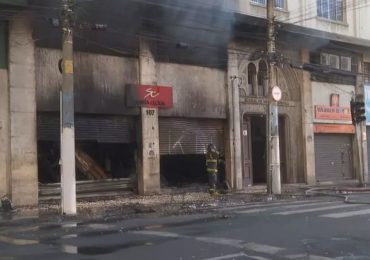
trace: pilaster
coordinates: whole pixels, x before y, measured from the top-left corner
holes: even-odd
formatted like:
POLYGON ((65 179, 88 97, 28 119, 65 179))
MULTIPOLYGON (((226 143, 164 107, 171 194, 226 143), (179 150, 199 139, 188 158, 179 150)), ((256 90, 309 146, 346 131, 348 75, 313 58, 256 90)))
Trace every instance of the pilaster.
POLYGON ((11 165, 10 169, 11 175, 11 197, 14 204, 18 206, 27 205, 36 205, 38 201, 37 143, 36 130, 36 94, 35 71, 34 44, 32 36, 32 23, 28 13, 23 13, 18 15, 10 22, 9 29, 9 92, 10 98, 9 102, 10 106, 10 149, 11 165))
MULTIPOLYGON (((315 157, 314 142, 313 119, 313 111, 312 88, 310 76, 310 72, 303 71, 303 81, 301 94, 302 106, 302 120, 303 124, 302 128, 303 132, 303 141, 304 169, 304 173, 306 184, 310 185, 314 185, 316 183, 315 172, 315 157)), ((309 63, 310 58, 310 54, 308 49, 301 49, 301 58, 303 63, 309 63)))

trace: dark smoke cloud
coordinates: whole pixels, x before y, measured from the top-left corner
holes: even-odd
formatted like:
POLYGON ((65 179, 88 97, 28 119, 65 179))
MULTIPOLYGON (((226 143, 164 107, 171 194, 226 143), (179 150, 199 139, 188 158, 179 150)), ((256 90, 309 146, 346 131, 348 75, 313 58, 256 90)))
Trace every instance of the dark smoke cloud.
MULTIPOLYGON (((226 66, 226 55, 227 45, 232 35, 232 30, 234 22, 234 16, 229 3, 226 9, 224 0, 76 0, 77 25, 82 24, 84 29, 76 28, 76 50, 89 51, 119 55, 127 55, 138 56, 138 38, 143 37, 148 39, 152 44, 158 59, 171 62, 197 64, 208 66, 226 66), (95 23, 108 24, 108 30, 101 32, 87 30, 87 25, 95 23)), ((61 5, 61 0, 34 0, 30 2, 34 6, 43 6, 35 17, 35 37, 38 46, 42 47, 61 48, 61 31, 49 25, 48 18, 59 17, 61 5)))

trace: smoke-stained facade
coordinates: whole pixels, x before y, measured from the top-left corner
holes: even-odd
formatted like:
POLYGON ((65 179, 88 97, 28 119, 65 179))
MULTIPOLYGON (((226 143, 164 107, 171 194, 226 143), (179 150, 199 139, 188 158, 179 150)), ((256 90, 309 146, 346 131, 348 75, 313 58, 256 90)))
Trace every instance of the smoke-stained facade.
MULTIPOLYGON (((196 183, 206 183, 204 152, 208 143, 215 143, 225 159, 221 171, 228 188, 246 190, 253 185, 266 185, 267 166, 266 111, 269 98, 268 79, 268 66, 269 58, 266 54, 266 8, 255 1, 170 1, 164 0, 142 1, 82 1, 76 1, 75 54, 75 98, 77 169, 78 180, 94 179, 98 178, 131 179, 139 192, 151 194, 160 190, 160 186, 173 186, 196 183), (140 84, 172 87, 173 107, 149 111, 127 105, 127 86, 140 84), (107 31, 91 31, 93 23, 107 24, 107 31), (155 180, 147 186, 148 169, 153 164, 155 180), (94 165, 95 172, 87 171, 84 162, 94 165), (159 117, 152 120, 147 118, 152 113, 159 117)), ((341 152, 332 160, 320 161, 329 147, 343 146, 345 159, 352 160, 341 168, 343 180, 355 176, 356 149, 353 132, 339 136, 330 129, 343 127, 352 132, 350 122, 321 118, 333 113, 337 103, 329 103, 339 95, 339 107, 347 107, 349 92, 361 93, 363 84, 359 76, 364 54, 370 47, 369 40, 354 12, 359 8, 347 10, 345 27, 337 21, 334 25, 314 8, 308 9, 314 18, 305 20, 298 18, 306 11, 303 3, 288 0, 276 9, 278 62, 276 68, 276 81, 282 92, 282 99, 279 103, 279 128, 282 182, 316 184, 322 180, 338 181, 337 176, 324 176, 319 172, 320 168, 340 162, 341 152), (332 142, 325 146, 324 140, 332 142)), ((36 155, 22 162, 34 172, 39 172, 26 177, 34 183, 59 182, 59 146, 60 140, 59 103, 62 78, 58 67, 61 57, 61 30, 52 26, 49 18, 58 17, 59 1, 33 0, 28 23, 17 24, 29 37, 17 39, 17 28, 4 23, 15 42, 9 42, 13 55, 18 52, 27 54, 27 68, 11 61, 1 71, 1 81, 10 83, 2 86, 2 92, 11 99, 1 101, 0 138, 9 142, 0 152, 5 163, 0 165, 0 179, 8 184, 0 186, 0 195, 13 195, 19 205, 25 202, 28 195, 37 201, 36 190, 31 187, 23 191, 18 180, 22 179, 17 162, 24 155, 21 151, 23 146, 36 155), (20 115, 16 114, 18 108, 26 109, 26 120, 34 119, 30 130, 15 131, 19 139, 10 140, 13 122, 20 122, 20 115), (28 96, 16 96, 19 84, 27 88, 28 96), (22 202, 10 190, 26 194, 22 202), (30 72, 35 80, 21 81, 23 74, 32 79, 30 72), (22 134, 33 142, 22 141, 22 134)), ((314 0, 309 0, 306 5, 316 4, 314 0)), ((20 17, 14 17, 14 21, 22 21, 20 17)))

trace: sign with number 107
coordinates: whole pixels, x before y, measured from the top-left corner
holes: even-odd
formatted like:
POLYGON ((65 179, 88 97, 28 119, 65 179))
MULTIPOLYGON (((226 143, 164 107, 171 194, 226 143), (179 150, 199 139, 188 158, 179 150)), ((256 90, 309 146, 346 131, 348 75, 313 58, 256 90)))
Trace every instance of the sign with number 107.
POLYGON ((149 116, 154 116, 155 114, 155 110, 153 109, 147 109, 146 111, 146 115, 149 116))

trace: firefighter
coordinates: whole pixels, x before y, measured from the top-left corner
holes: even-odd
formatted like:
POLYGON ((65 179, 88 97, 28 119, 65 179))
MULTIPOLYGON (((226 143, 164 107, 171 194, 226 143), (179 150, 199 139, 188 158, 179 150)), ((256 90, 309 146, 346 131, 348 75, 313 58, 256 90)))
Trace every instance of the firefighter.
POLYGON ((212 195, 217 194, 216 188, 218 180, 218 167, 219 153, 216 148, 214 144, 209 144, 208 147, 206 157, 206 164, 208 177, 209 183, 209 193, 212 195))

